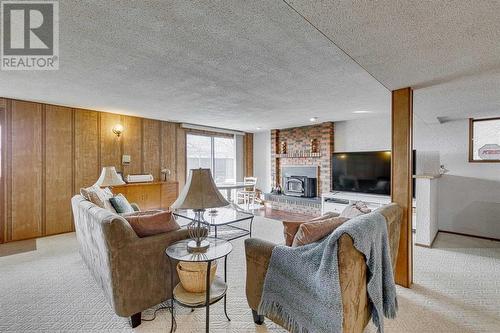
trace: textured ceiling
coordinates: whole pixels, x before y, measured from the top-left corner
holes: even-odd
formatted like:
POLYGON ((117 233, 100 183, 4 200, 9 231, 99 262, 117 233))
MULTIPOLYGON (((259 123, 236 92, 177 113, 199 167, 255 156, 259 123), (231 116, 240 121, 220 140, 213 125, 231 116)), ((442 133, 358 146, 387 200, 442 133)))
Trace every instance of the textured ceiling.
POLYGON ((417 115, 428 121, 436 121, 437 116, 456 118, 491 116, 500 114, 500 27, 500 1, 449 1, 381 0, 377 1, 287 0, 291 7, 326 35, 385 86, 390 90, 411 86, 415 88, 414 109, 417 115))
POLYGON ((307 124, 310 117, 317 116, 319 121, 359 118, 352 111, 368 110, 378 114, 388 114, 390 109, 390 92, 280 0, 243 1, 71 1, 60 1, 60 69, 56 71, 30 72, 0 72, 0 96, 19 98, 168 120, 172 120, 251 131, 257 128, 276 128, 307 124))

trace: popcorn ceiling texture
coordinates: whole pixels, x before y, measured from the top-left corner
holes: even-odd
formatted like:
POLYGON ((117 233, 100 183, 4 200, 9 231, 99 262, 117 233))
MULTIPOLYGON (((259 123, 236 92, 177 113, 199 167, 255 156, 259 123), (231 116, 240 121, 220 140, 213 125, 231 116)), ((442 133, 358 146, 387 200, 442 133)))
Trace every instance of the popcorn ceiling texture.
POLYGON ((60 69, 56 71, 1 71, 0 91, 3 96, 157 119, 192 123, 248 131, 305 125, 313 115, 325 120, 350 119, 357 118, 351 111, 369 109, 379 113, 390 114, 390 94, 385 88, 281 1, 256 0, 189 1, 65 0, 59 2, 60 32, 60 69))

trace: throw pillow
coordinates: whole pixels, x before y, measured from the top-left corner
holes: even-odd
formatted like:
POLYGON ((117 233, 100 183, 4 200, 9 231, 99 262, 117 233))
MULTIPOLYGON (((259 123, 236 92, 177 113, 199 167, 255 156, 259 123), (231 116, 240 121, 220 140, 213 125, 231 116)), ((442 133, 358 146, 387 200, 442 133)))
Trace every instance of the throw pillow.
POLYGON ((308 221, 283 221, 283 228, 285 243, 285 245, 290 246, 292 246, 293 241, 297 232, 298 232, 299 228, 302 224, 310 222, 319 221, 332 218, 337 216, 340 214, 333 212, 328 212, 326 214, 308 221))
POLYGON ((342 224, 349 219, 345 217, 333 217, 333 218, 306 223, 300 225, 299 229, 296 234, 291 247, 296 247, 306 245, 317 241, 325 237, 331 233, 342 224))
POLYGON ((111 204, 118 214, 130 213, 134 212, 134 210, 132 206, 128 201, 122 193, 110 198, 109 200, 111 204))
POLYGON ((131 226, 136 233, 138 237, 145 237, 168 232, 174 231, 180 229, 180 227, 172 216, 172 213, 169 211, 161 211, 159 212, 155 211, 149 212, 140 212, 140 214, 132 214, 124 216, 131 226))
POLYGON ((341 217, 354 218, 354 217, 369 213, 371 212, 371 208, 370 210, 365 203, 361 201, 359 201, 355 203, 348 206, 344 209, 340 215, 341 217))
POLYGON ((113 213, 116 213, 116 211, 111 204, 109 200, 113 195, 111 191, 107 188, 103 189, 96 185, 92 185, 91 187, 85 188, 80 189, 80 192, 83 197, 101 208, 105 209, 113 213))

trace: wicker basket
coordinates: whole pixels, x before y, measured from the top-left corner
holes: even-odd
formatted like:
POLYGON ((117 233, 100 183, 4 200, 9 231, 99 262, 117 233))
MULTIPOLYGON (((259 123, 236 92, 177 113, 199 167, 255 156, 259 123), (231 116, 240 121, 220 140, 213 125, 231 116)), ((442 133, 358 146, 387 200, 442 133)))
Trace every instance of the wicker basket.
MULTIPOLYGON (((189 292, 198 293, 206 291, 206 277, 207 263, 201 262, 202 263, 194 262, 184 262, 182 261, 177 264, 177 272, 182 285, 185 290, 189 292)), ((217 263, 215 260, 211 265, 210 280, 211 285, 215 279, 217 267, 217 263)))

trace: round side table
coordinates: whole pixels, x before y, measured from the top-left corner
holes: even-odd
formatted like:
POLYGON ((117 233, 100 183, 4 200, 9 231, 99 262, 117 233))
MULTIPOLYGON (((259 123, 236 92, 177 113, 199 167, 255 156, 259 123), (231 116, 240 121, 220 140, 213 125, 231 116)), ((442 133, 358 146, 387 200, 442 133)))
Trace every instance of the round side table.
POLYGON ((184 307, 192 309, 206 307, 206 332, 209 333, 209 313, 210 305, 224 299, 224 311, 227 319, 231 321, 227 314, 226 307, 227 301, 226 297, 227 285, 227 256, 232 250, 232 244, 225 240, 208 237, 206 240, 211 244, 205 252, 188 252, 187 245, 190 239, 183 240, 170 245, 165 251, 170 264, 171 306, 171 332, 175 331, 176 325, 174 311, 174 302, 184 307), (173 282, 174 270, 176 269, 175 265, 177 261, 194 262, 207 262, 206 287, 206 292, 204 296, 204 302, 196 302, 204 293, 191 293, 192 297, 189 297, 188 293, 184 291, 180 283, 174 288, 173 282), (212 262, 220 258, 224 258, 224 281, 214 281, 214 285, 217 284, 218 290, 215 296, 211 297, 210 271, 212 262))

